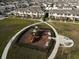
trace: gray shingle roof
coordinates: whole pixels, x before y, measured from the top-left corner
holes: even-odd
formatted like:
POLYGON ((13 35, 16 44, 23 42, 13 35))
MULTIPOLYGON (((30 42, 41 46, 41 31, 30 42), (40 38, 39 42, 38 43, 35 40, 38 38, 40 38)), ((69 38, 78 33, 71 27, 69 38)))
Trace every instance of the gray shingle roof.
POLYGON ((29 12, 33 12, 36 13, 34 12, 42 13, 43 12, 41 8, 37 6, 32 6, 25 8, 20 8, 16 10, 21 11, 29 12))
POLYGON ((4 6, 0 6, 0 10, 5 10, 5 7, 4 6))

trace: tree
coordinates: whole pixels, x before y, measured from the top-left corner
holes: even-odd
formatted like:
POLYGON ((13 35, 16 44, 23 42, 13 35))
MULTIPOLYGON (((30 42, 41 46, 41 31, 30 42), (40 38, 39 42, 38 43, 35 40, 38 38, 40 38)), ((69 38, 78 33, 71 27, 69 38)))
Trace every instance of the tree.
POLYGON ((48 12, 46 12, 43 18, 43 21, 47 21, 48 19, 48 15, 49 17, 48 12))

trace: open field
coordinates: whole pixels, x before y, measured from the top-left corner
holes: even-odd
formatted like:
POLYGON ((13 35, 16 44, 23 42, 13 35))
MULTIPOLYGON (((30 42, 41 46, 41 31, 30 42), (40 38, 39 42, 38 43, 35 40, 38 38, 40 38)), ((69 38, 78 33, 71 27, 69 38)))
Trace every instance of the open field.
POLYGON ((32 48, 24 47, 24 45, 22 46, 17 45, 15 46, 14 46, 10 49, 7 59, 16 59, 14 58, 19 59, 46 59, 47 58, 47 54, 44 52, 36 50, 32 48))
MULTIPOLYGON (((64 23, 59 23, 53 22, 49 24, 53 25, 57 30, 58 32, 59 33, 63 35, 67 36, 74 40, 75 44, 74 47, 70 48, 65 48, 61 49, 60 47, 59 52, 57 55, 55 59, 79 59, 79 25, 77 24, 70 24, 66 23, 68 24, 64 23)), ((4 48, 12 36, 24 27, 32 23, 35 23, 36 21, 29 20, 25 20, 16 18, 17 19, 11 18, 13 19, 10 18, 3 20, 0 21, 0 58, 4 48)), ((24 53, 24 56, 27 56, 25 55, 26 53, 25 52, 26 49, 28 52, 29 49, 27 48, 21 47, 24 49, 25 49, 23 52, 20 50, 22 49, 18 50, 21 52, 19 52, 18 51, 15 47, 17 53, 15 54, 20 53, 23 53, 21 54, 22 56, 24 53)), ((40 57, 42 58, 47 58, 45 56, 40 57)), ((34 52, 38 53, 37 52, 37 51, 33 50, 33 53, 34 52)), ((40 56, 38 54, 35 56, 38 56, 39 59, 40 56)), ((27 55, 28 58, 28 59, 32 58, 27 55)), ((42 52, 38 51, 40 54, 42 54, 42 52)), ((43 55, 46 55, 44 52, 43 55)), ((15 51, 11 51, 12 53, 15 51)), ((32 50, 31 49, 29 50, 32 51, 32 50)), ((31 54, 32 56, 34 55, 32 54, 31 54)), ((19 49, 19 45, 18 48, 19 49)), ((24 57, 22 58, 23 59, 24 57)))

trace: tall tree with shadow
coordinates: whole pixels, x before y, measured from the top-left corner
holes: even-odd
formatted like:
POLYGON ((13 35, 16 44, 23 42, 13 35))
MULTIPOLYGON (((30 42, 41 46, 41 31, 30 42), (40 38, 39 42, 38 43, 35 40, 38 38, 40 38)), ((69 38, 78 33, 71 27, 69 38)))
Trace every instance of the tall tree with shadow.
POLYGON ((47 10, 44 15, 42 20, 45 21, 49 20, 48 19, 49 14, 47 10))

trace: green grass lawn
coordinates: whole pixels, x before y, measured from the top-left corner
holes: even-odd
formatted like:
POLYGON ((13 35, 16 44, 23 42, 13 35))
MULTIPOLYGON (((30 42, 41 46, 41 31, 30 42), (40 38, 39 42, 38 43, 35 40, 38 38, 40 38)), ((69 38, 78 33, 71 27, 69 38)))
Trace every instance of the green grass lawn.
POLYGON ((37 50, 30 48, 29 48, 26 46, 27 47, 16 45, 11 48, 10 49, 7 59, 47 59, 47 54, 45 52, 37 50))
MULTIPOLYGON (((68 24, 64 23, 58 23, 54 22, 49 24, 53 25, 57 30, 58 32, 59 33, 63 35, 67 36, 74 40, 75 44, 72 48, 63 48, 62 50, 60 47, 57 55, 55 59, 79 59, 79 25, 75 24, 70 24, 66 23, 68 24)), ((24 27, 32 23, 35 23, 37 21, 27 20, 25 18, 25 20, 17 18, 16 19, 14 18, 10 18, 0 21, 0 58, 2 53, 4 49, 4 48, 13 35, 23 28, 24 27)), ((33 55, 35 59, 36 58, 38 58, 36 57, 40 58, 40 55, 38 55, 41 54, 46 55, 46 54, 39 51, 32 50, 31 49, 22 47, 21 49, 18 45, 18 48, 13 47, 15 48, 15 50, 10 52, 14 53, 14 51, 18 53, 15 54, 18 55, 17 54, 21 53, 23 54, 19 54, 21 55, 25 54, 23 55, 28 57, 28 59, 32 58, 28 55, 30 55, 30 53, 32 57, 33 55), (36 53, 38 52, 39 54, 37 54, 36 55, 35 57, 33 53, 31 54, 31 51, 34 51, 32 52, 36 53), (26 49, 27 51, 30 50, 29 54, 28 52, 26 53, 25 53, 26 49), (20 50, 23 49, 24 49, 24 51, 20 50)), ((42 59, 47 58, 45 56, 41 56, 42 59)), ((13 56, 15 56, 15 55, 11 55, 11 57, 15 58, 13 56)), ((23 58, 22 59, 26 57, 23 57, 20 56, 20 58, 23 58)), ((19 57, 16 57, 16 58, 17 59, 19 57)))

